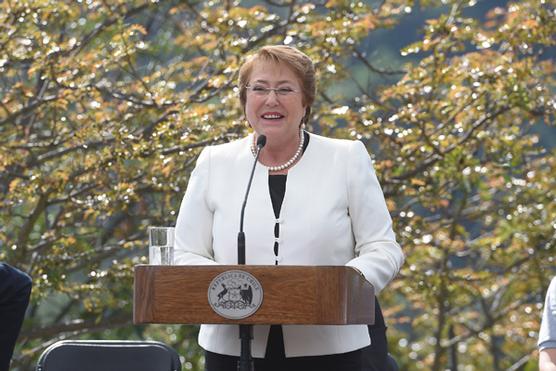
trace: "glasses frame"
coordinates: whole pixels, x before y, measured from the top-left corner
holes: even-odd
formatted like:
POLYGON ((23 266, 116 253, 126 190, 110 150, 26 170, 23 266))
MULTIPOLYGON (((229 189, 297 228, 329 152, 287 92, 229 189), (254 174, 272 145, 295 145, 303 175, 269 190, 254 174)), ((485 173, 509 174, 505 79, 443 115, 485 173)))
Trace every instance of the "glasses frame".
POLYGON ((288 87, 288 88, 281 87, 277 88, 273 88, 257 86, 257 89, 261 90, 254 90, 255 87, 246 84, 245 89, 249 91, 256 96, 265 97, 269 96, 271 92, 275 93, 276 97, 288 97, 301 92, 300 90, 293 89, 288 87))

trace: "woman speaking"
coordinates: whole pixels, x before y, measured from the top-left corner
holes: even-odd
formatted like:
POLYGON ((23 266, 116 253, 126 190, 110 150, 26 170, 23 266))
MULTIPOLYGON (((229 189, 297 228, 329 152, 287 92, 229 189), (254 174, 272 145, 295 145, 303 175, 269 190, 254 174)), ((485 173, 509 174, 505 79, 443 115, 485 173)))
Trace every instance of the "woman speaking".
MULTIPOLYGON (((353 267, 360 271, 379 293, 396 275, 403 262, 403 253, 394 236, 391 219, 368 153, 361 142, 327 138, 304 131, 316 93, 315 74, 312 60, 295 48, 280 45, 262 47, 241 66, 239 79, 240 101, 253 132, 245 138, 229 143, 204 148, 193 171, 177 218, 175 262, 183 265, 237 264, 237 250, 234 244, 237 237, 241 207, 250 171, 257 151, 256 145, 258 136, 266 135, 266 144, 260 153, 255 171, 244 222, 247 239, 246 265, 344 265, 353 267)), ((253 331, 252 351, 256 371, 277 370, 347 370, 352 371, 373 369, 367 364, 376 345, 366 325, 330 326, 271 326, 255 325, 253 331)), ((240 347, 237 325, 201 325, 198 344, 206 351, 205 366, 208 371, 236 370, 240 347)), ((382 322, 382 313, 377 309, 378 322, 382 322)), ((385 336, 376 336, 384 342, 385 336)))

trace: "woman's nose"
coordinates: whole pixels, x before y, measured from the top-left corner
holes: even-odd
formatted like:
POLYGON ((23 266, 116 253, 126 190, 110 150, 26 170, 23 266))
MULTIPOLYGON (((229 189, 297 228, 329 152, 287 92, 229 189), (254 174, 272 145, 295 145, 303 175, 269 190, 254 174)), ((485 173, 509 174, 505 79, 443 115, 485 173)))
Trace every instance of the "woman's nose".
POLYGON ((270 90, 268 94, 265 99, 265 104, 270 105, 274 105, 278 104, 278 96, 275 90, 270 90))

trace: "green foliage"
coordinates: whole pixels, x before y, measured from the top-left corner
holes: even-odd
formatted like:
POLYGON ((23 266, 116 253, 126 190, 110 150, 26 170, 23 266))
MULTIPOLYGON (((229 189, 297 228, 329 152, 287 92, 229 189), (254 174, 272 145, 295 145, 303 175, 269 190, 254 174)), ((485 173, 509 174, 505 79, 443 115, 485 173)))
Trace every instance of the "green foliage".
POLYGON ((413 58, 400 72, 377 66, 364 48, 369 33, 394 27, 415 5, 413 1, 388 0, 374 6, 348 1, 301 3, 277 0, 265 3, 164 1, 71 1, 24 0, 0 2, 0 258, 29 272, 34 280, 33 298, 15 357, 16 370, 31 369, 40 351, 52 341, 68 337, 113 338, 152 338, 168 342, 178 349, 191 369, 202 369, 202 357, 196 342, 196 326, 131 325, 133 265, 145 262, 147 225, 173 225, 195 158, 203 146, 233 140, 247 132, 235 85, 239 67, 247 53, 265 44, 286 43, 298 46, 315 60, 319 75, 319 91, 310 128, 328 135, 361 139, 370 146, 407 261, 399 277, 382 296, 390 327, 391 350, 404 369, 506 369, 527 363, 532 367, 542 296, 554 271, 556 251, 555 163, 553 150, 539 144, 538 126, 554 124, 554 8, 544 1, 526 0, 490 10, 484 23, 464 16, 474 1, 421 1, 421 6, 444 6, 438 18, 428 20, 421 39, 400 52, 413 58), (353 71, 394 79, 394 84, 362 83, 353 71))

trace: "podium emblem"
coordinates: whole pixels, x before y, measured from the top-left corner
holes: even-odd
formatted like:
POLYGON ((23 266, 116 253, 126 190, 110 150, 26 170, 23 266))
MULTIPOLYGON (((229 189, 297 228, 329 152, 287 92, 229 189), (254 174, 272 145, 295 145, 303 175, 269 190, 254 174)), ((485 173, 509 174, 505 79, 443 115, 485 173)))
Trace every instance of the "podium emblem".
POLYGON ((257 311, 262 303, 263 297, 263 290, 261 284, 254 276, 247 272, 239 270, 230 270, 221 273, 212 280, 209 286, 208 293, 208 300, 211 307, 216 313, 225 318, 235 320, 249 317, 257 311))

